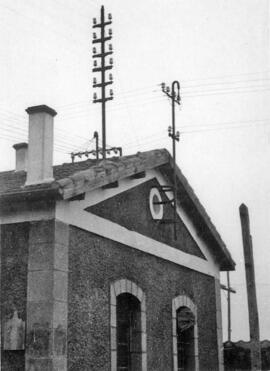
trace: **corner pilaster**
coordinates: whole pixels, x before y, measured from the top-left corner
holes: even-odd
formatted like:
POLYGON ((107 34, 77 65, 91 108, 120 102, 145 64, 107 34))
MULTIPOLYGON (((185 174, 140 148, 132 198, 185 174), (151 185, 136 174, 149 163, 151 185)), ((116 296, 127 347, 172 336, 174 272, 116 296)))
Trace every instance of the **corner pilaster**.
POLYGON ((56 220, 42 221, 32 222, 30 226, 29 245, 28 273, 27 292, 27 325, 26 334, 27 338, 26 355, 26 371, 49 371, 53 370, 62 371, 67 371, 67 319, 68 259, 69 226, 56 220))

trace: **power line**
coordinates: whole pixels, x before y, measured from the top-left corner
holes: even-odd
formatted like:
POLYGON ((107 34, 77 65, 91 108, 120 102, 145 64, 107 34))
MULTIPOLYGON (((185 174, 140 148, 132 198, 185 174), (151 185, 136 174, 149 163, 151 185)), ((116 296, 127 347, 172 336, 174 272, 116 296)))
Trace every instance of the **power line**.
MULTIPOLYGON (((270 122, 270 118, 267 118, 265 119, 244 120, 238 120, 222 122, 208 123, 196 124, 188 123, 181 125, 181 128, 206 128, 216 126, 218 127, 223 126, 227 126, 237 124, 251 124, 265 122, 270 122)), ((180 128, 177 129, 180 130, 180 128)))
MULTIPOLYGON (((70 140, 70 142, 68 139, 64 139, 64 141, 62 137, 62 139, 59 139, 59 141, 62 145, 62 148, 66 148, 64 149, 68 150, 74 146, 74 140, 70 140)), ((23 131, 27 129, 26 128, 24 129, 21 127, 15 126, 15 128, 9 125, 10 129, 16 132, 16 130, 18 130, 22 132, 25 132, 23 131)), ((14 119, 9 118, 5 118, 5 120, 7 120, 15 122, 17 121, 14 119)), ((62 135, 63 135, 63 131, 59 130, 59 134, 62 135)), ((80 137, 80 139, 85 139, 84 137, 80 137)), ((199 130, 200 131, 203 129, 201 128, 199 130)), ((72 138, 74 139, 73 135, 72 138)), ((198 130, 196 131, 197 133, 198 131, 198 130)), ((7 130, 6 128, 5 130, 7 130)), ((78 115, 77 116, 78 118, 78 115)), ((182 127, 183 129, 183 126, 182 127)))
MULTIPOLYGON (((14 119, 8 112, 6 115, 6 112, 0 109, 0 117, 3 116, 3 120, 12 122, 14 127, 15 127, 19 130, 27 130, 27 127, 28 123, 27 118, 22 116, 18 115, 14 115, 14 119), (16 116, 20 117, 18 118, 16 118, 16 116)), ((72 133, 64 133, 62 129, 56 127, 55 130, 56 134, 58 131, 61 135, 63 140, 64 140, 63 135, 66 137, 70 137, 70 141, 74 141, 74 138, 83 139, 85 139, 85 137, 72 133)))
MULTIPOLYGON (((15 125, 9 125, 11 124, 5 125, 5 121, 3 121, 0 125, 0 129, 3 131, 7 132, 7 133, 19 136, 20 140, 26 140, 26 139, 28 136, 27 129, 25 128, 19 127, 15 125)), ((68 149, 73 147, 74 145, 74 139, 73 141, 71 140, 69 141, 63 138, 57 138, 56 141, 56 145, 58 145, 64 148, 68 149)))
MULTIPOLYGON (((194 92, 192 91, 187 91, 183 93, 185 94, 196 93, 205 93, 214 91, 221 92, 229 90, 227 89, 233 90, 242 89, 265 88, 265 85, 253 86, 255 85, 248 85, 248 86, 226 87, 219 89, 217 88, 213 90, 205 90, 199 91, 195 90, 194 92)), ((121 96, 126 96, 127 98, 131 98, 137 96, 141 96, 157 92, 159 92, 159 90, 157 89, 153 90, 154 86, 152 85, 150 90, 145 90, 145 88, 143 93, 142 90, 144 89, 139 89, 139 93, 136 93, 137 89, 121 92, 120 93, 121 96)), ((60 107, 65 109, 68 110, 70 106, 71 108, 69 109, 73 109, 77 106, 81 106, 85 105, 86 106, 89 102, 86 100, 81 100, 83 101, 79 101, 72 103, 60 106, 60 107)), ((189 89, 193 89, 194 87, 205 86, 210 86, 214 85, 223 84, 223 82, 219 82, 221 83, 208 84, 204 85, 188 86, 181 86, 184 91, 189 89)), ((230 83, 234 84, 237 82, 232 81, 225 84, 230 84, 230 83)), ((261 81, 263 80, 257 79, 252 81, 261 81)), ((270 87, 269 85, 266 85, 267 88, 270 87)), ((244 81, 242 82, 248 82, 248 80, 244 81)))
MULTIPOLYGON (((248 126, 255 122, 261 122, 261 124, 253 125, 253 128, 259 127, 266 126, 270 125, 270 119, 262 119, 260 120, 234 121, 223 123, 219 123, 224 126, 217 126, 216 127, 217 123, 211 124, 213 126, 209 127, 210 125, 196 129, 194 127, 199 125, 191 125, 189 130, 187 125, 181 126, 185 129, 181 131, 182 136, 184 134, 203 133, 211 131, 230 130, 240 129, 246 126, 248 126)), ((139 146, 151 145, 162 142, 166 142, 167 138, 165 134, 165 130, 163 130, 164 134, 163 136, 157 134, 142 138, 139 142, 139 146)), ((14 133, 1 133, 0 137, 6 139, 9 141, 19 140, 18 141, 22 140, 22 136, 18 135, 14 135, 14 133)), ((71 152, 71 151, 59 144, 55 143, 54 149, 59 152, 67 154, 71 152)), ((138 147, 138 143, 136 139, 136 142, 129 141, 131 142, 122 143, 123 147, 128 147, 128 149, 138 147)))
MULTIPOLYGON (((253 82, 266 81, 270 80, 270 78, 263 79, 259 78, 261 79, 238 80, 234 81, 235 80, 223 82, 225 81, 223 81, 204 84, 196 85, 183 85, 184 82, 194 81, 198 81, 196 80, 183 80, 182 84, 182 88, 185 89, 191 89, 195 87, 200 87, 216 85, 233 84, 240 83, 253 82)), ((120 94, 123 95, 127 96, 129 95, 133 96, 145 94, 146 92, 149 93, 156 92, 160 92, 160 90, 155 88, 157 88, 160 84, 156 84, 154 85, 149 85, 142 87, 123 91, 123 89, 122 88, 120 94)), ((66 109, 70 107, 85 105, 89 104, 89 99, 84 99, 86 100, 82 100, 74 102, 68 104, 60 105, 59 108, 63 108, 66 109)), ((251 73, 251 75, 258 74, 260 73, 258 72, 256 73, 251 73)), ((248 87, 242 87, 244 88, 248 88, 251 86, 246 86, 248 87)), ((218 77, 213 77, 214 80, 218 77)), ((238 76, 242 76, 240 75, 235 75, 238 76)))
POLYGON ((254 93, 258 93, 268 91, 270 90, 270 86, 269 88, 261 89, 240 90, 235 90, 237 91, 232 90, 218 91, 211 92, 204 94, 206 93, 196 94, 187 94, 183 93, 183 95, 185 98, 204 97, 220 95, 233 94, 239 94, 254 93))
POLYGON ((185 89, 202 87, 209 86, 221 85, 236 84, 255 82, 259 82, 270 81, 270 78, 263 78, 259 79, 254 79, 242 80, 222 81, 210 83, 195 85, 186 86, 182 84, 182 88, 185 89))
MULTIPOLYGON (((243 128, 243 127, 252 125, 252 124, 257 123, 257 125, 254 125, 251 128, 261 127, 270 125, 270 119, 262 119, 260 120, 234 121, 232 121, 221 123, 217 123, 206 125, 201 126, 197 125, 185 124, 187 125, 181 125, 181 130, 177 127, 178 130, 180 130, 180 134, 205 133, 203 132, 214 131, 227 130, 243 128)), ((157 142, 164 139, 166 134, 166 130, 161 131, 165 134, 164 135, 158 134, 154 135, 146 136, 140 140, 140 144, 156 143, 157 142)), ((135 141, 130 141, 122 145, 124 146, 133 147, 136 145, 135 141)))
MULTIPOLYGON (((256 126, 269 125, 270 119, 266 118, 267 119, 242 120, 223 122, 197 124, 191 123, 182 124, 180 128, 176 128, 183 133, 201 132, 208 131, 230 129, 234 127, 238 127, 257 124, 256 126)), ((7 127, 1 125, 0 128, 5 131, 10 135, 18 138, 18 134, 21 139, 26 137, 26 131, 22 130, 17 131, 16 129, 9 126, 7 127)), ((148 137, 144 137, 144 140, 136 140, 136 144, 140 143, 148 143, 155 139, 163 139, 162 133, 165 135, 165 128, 148 137)), ((72 142, 63 143, 56 141, 56 145, 68 151, 74 148, 74 141, 72 142)), ((89 144, 93 141, 91 140, 83 142, 83 144, 79 144, 77 148, 81 148, 89 143, 89 144)), ((131 145, 135 141, 124 142, 124 145, 131 145)))
MULTIPOLYGON (((241 87, 227 88, 211 90, 195 91, 194 93, 191 91, 187 92, 183 91, 183 97, 188 98, 192 98, 205 96, 220 95, 229 94, 254 93, 268 91, 270 90, 270 86, 259 86, 251 87, 247 86, 245 87, 241 87)), ((82 107, 87 106, 87 104, 81 103, 80 106, 76 107, 77 109, 72 112, 66 112, 68 113, 63 112, 61 119, 71 118, 73 117, 77 117, 82 114, 87 114, 85 113, 89 112, 82 107)), ((130 107, 138 105, 138 102, 129 102, 125 98, 125 102, 116 103, 116 104, 108 109, 112 111, 116 110, 120 107, 124 106, 128 106, 130 107)), ((142 98, 144 103, 149 102, 153 102, 163 100, 161 97, 157 97, 152 95, 147 98, 142 98)), ((153 93, 157 91, 152 91, 153 93)), ((66 109, 67 111, 71 109, 66 109)), ((152 92, 147 93, 147 94, 151 93, 152 92)))
POLYGON ((252 76, 256 75, 269 74, 270 70, 266 70, 264 71, 253 72, 234 74, 213 76, 205 78, 190 79, 182 80, 181 79, 179 80, 183 82, 181 83, 196 81, 207 81, 217 79, 225 79, 233 77, 246 76, 252 76))

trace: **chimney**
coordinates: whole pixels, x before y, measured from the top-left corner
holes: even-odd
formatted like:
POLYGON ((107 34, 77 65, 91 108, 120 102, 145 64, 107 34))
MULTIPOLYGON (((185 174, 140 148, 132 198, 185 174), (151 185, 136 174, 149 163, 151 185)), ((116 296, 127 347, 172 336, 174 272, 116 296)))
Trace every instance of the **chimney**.
POLYGON ((26 111, 29 115, 29 124, 28 157, 26 186, 40 183, 51 182, 54 180, 53 175, 53 135, 54 117, 57 113, 51 108, 45 105, 40 105, 27 108, 26 111))
POLYGON ((24 142, 20 143, 18 143, 14 145, 13 146, 16 152, 16 164, 15 171, 26 171, 27 169, 27 164, 28 148, 28 144, 24 142))

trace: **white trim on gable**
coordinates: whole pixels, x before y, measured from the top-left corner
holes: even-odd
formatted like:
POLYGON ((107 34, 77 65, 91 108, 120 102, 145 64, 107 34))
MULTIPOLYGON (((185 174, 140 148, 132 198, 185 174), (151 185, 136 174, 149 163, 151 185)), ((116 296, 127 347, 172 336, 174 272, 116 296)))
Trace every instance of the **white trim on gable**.
MULTIPOLYGON (((84 200, 72 201, 61 201, 57 202, 56 211, 56 218, 60 218, 59 214, 63 206, 65 210, 64 214, 69 213, 71 217, 71 221, 67 217, 65 222, 71 224, 77 223, 79 227, 85 229, 80 223, 80 219, 86 218, 86 214, 90 218, 96 226, 96 231, 91 227, 91 232, 96 233, 100 235, 136 248, 141 249, 142 243, 146 246, 159 246, 159 248, 155 247, 148 249, 144 248, 143 251, 156 255, 168 260, 176 263, 182 265, 190 266, 191 256, 195 263, 192 269, 199 265, 201 266, 206 264, 198 264, 197 260, 205 262, 206 261, 189 254, 186 254, 176 249, 135 232, 129 230, 105 219, 95 216, 88 212, 84 212, 85 208, 92 206, 106 200, 146 182, 152 179, 156 178, 161 185, 166 185, 168 181, 156 170, 148 170, 144 178, 136 179, 127 178, 119 181, 119 185, 117 188, 105 189, 99 188, 86 194, 84 200), (78 212, 81 211, 81 214, 76 221, 72 216, 73 213, 70 209, 70 207, 78 212), (160 256, 157 251, 165 249, 160 256), (120 238, 119 233, 124 233, 120 238), (185 254, 180 257, 180 253, 185 254), (178 254, 178 259, 174 260, 178 254), (100 222, 102 226, 100 229, 100 222), (109 234, 105 232, 110 231, 109 234)), ((198 234, 192 222, 178 202, 177 209, 178 215, 186 227, 192 237, 199 247, 209 263, 207 269, 203 268, 202 273, 209 274, 212 270, 211 276, 219 277, 219 267, 213 255, 206 244, 198 234)), ((85 226, 87 231, 90 221, 85 226)), ((173 197, 172 194, 167 193, 168 197, 173 197)))
POLYGON ((61 201, 57 203, 56 210, 56 219, 63 222, 80 228, 98 235, 144 252, 161 258, 174 263, 211 276, 219 277, 219 271, 212 263, 198 257, 183 252, 166 244, 159 242, 136 232, 128 230, 128 229, 101 217, 92 214, 82 209, 79 203, 75 202, 61 201))
MULTIPOLYGON (((160 185, 166 185, 167 183, 166 179, 156 170, 148 170, 144 178, 138 179, 124 179, 119 181, 119 187, 110 189, 105 189, 99 188, 85 195, 85 199, 82 201, 72 201, 75 202, 79 202, 82 208, 84 208, 92 206, 106 200, 135 187, 152 179, 156 178, 160 185)), ((185 225, 188 230, 190 234, 201 250, 206 259, 216 266, 216 267, 219 272, 218 264, 215 259, 213 255, 203 240, 198 234, 192 222, 189 217, 178 202, 177 209, 177 213, 179 217, 185 225)), ((166 193, 169 198, 173 198, 173 193, 167 192, 166 193)))

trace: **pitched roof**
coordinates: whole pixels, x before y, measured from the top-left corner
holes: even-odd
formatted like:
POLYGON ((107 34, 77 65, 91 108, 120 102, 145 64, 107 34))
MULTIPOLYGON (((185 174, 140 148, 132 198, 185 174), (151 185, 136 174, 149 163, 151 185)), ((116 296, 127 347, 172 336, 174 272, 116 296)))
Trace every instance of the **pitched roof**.
MULTIPOLYGON (((26 173, 23 171, 18 172, 10 171, 0 173, 0 202, 12 199, 20 199, 52 197, 56 197, 64 199, 69 199, 116 181, 148 170, 156 168, 171 182, 173 174, 173 162, 169 152, 165 149, 143 152, 139 152, 135 155, 107 159, 105 160, 89 160, 72 163, 66 163, 53 167, 55 182, 25 187, 26 173)), ((213 252, 220 264, 221 270, 233 270, 235 265, 230 254, 211 220, 184 176, 179 168, 176 167, 178 198, 188 214, 193 221, 202 237, 207 241, 213 252)))

